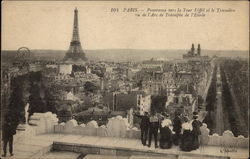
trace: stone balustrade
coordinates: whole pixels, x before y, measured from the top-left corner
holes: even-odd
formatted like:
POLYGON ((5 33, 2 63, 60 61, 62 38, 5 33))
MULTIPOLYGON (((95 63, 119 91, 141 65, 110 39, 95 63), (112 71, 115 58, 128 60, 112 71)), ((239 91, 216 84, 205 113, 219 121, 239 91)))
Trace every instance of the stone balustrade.
MULTIPOLYGON (((109 119, 107 125, 103 125, 99 127, 96 121, 91 121, 85 124, 78 125, 76 120, 73 119, 65 123, 58 124, 58 120, 55 114, 50 113, 52 112, 45 113, 35 113, 30 117, 29 124, 30 124, 29 129, 34 129, 35 133, 28 131, 36 135, 46 133, 54 133, 73 134, 87 136, 113 137, 122 138, 140 139, 140 131, 136 127, 130 128, 127 118, 122 118, 121 116, 117 116, 109 119)), ((220 136, 217 134, 209 135, 209 130, 204 122, 201 128, 201 134, 200 139, 201 145, 228 147, 231 148, 248 148, 249 144, 249 138, 242 136, 235 137, 232 132, 228 130, 224 132, 222 136, 220 136)))
MULTIPOLYGON (((55 125, 55 133, 77 134, 79 135, 90 136, 112 137, 129 138, 133 138, 140 139, 140 130, 134 127, 135 128, 129 128, 129 125, 127 119, 120 116, 119 116, 111 118, 108 122, 107 125, 103 125, 99 127, 98 126, 96 121, 91 121, 85 125, 85 124, 78 125, 76 121, 77 120, 71 120, 66 123, 62 123, 58 125, 55 125)), ((200 138, 201 145, 219 146, 223 147, 238 148, 236 147, 247 148, 248 146, 248 141, 249 139, 242 136, 234 137, 234 136, 231 131, 225 131, 221 137, 217 134, 209 135, 209 129, 208 129, 206 124, 203 124, 201 128, 201 132, 202 134, 200 138)))
POLYGON ((48 133, 54 133, 54 125, 56 125, 58 124, 58 120, 56 114, 52 114, 51 112, 46 112, 48 113, 35 113, 30 117, 29 124, 22 124, 18 125, 16 133, 14 136, 14 142, 20 142, 26 139, 39 134, 48 133))
POLYGON ((128 120, 125 118, 120 117, 122 116, 118 116, 116 117, 110 118, 107 124, 108 125, 103 125, 99 127, 96 121, 91 121, 86 124, 87 125, 84 124, 78 125, 76 121, 77 120, 72 119, 66 123, 62 123, 57 125, 55 125, 55 133, 59 133, 74 134, 90 136, 112 137, 131 138, 140 138, 140 131, 136 128, 134 128, 130 129, 129 127, 128 120))
POLYGON ((207 125, 203 123, 202 127, 201 128, 201 141, 200 139, 201 145, 222 146, 221 147, 237 148, 238 147, 244 148, 248 148, 249 144, 249 137, 247 138, 241 135, 237 137, 234 136, 232 132, 228 130, 224 131, 224 132, 221 137, 217 134, 209 135, 209 131, 210 131, 207 127, 207 125))

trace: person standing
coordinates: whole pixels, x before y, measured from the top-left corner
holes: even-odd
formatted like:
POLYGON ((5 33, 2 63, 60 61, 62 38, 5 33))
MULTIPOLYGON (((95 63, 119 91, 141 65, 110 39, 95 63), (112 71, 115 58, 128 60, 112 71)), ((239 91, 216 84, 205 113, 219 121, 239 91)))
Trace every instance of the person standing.
POLYGON ((176 111, 178 112, 175 112, 175 118, 173 120, 173 130, 175 134, 173 140, 173 141, 175 145, 179 145, 180 140, 181 136, 180 133, 181 135, 182 122, 180 116, 180 112, 176 111))
POLYGON ((171 124, 172 126, 172 123, 170 119, 169 118, 169 114, 164 114, 164 118, 161 123, 160 128, 160 148, 165 149, 167 149, 171 148, 172 144, 172 132, 170 128, 169 127, 171 124))
POLYGON ((193 150, 195 150, 199 148, 199 137, 201 134, 200 128, 202 125, 202 124, 198 119, 198 113, 196 112, 194 112, 193 115, 192 127, 193 127, 192 133, 193 137, 193 150))
POLYGON ((192 131, 191 133, 192 129, 192 125, 188 122, 188 118, 186 117, 184 117, 184 123, 182 125, 182 134, 180 148, 183 151, 189 151, 193 150, 193 144, 192 131))
POLYGON ((158 148, 158 137, 159 123, 159 119, 156 113, 157 112, 152 112, 152 113, 149 119, 149 140, 148 147, 151 147, 151 144, 152 136, 154 136, 155 144, 155 148, 158 148))
POLYGON ((149 121, 149 116, 148 112, 144 112, 144 115, 142 115, 134 114, 138 117, 141 118, 140 129, 141 127, 141 141, 144 146, 146 146, 146 142, 148 137, 149 121))
POLYGON ((13 153, 13 135, 16 134, 16 130, 12 123, 10 116, 6 115, 5 117, 5 121, 3 125, 2 134, 3 146, 3 150, 4 154, 1 156, 6 157, 7 151, 7 145, 9 142, 9 148, 10 156, 11 156, 15 155, 13 153))

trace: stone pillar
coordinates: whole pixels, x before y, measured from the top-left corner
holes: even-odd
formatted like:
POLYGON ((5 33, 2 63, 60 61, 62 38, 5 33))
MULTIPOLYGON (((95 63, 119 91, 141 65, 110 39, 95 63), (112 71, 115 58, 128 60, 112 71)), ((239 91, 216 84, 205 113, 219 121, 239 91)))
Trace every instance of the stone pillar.
POLYGON ((127 115, 129 126, 131 129, 133 126, 133 108, 130 108, 128 111, 127 115))
POLYGON ((25 124, 27 125, 28 124, 28 120, 29 112, 28 111, 29 107, 29 103, 27 103, 25 107, 25 124))

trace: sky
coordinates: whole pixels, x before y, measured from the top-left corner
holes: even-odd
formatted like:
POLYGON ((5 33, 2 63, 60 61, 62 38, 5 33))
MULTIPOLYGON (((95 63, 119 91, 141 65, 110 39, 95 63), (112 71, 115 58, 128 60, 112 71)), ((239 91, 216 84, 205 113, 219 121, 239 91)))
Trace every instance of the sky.
POLYGON ((2 3, 2 37, 1 42, 2 50, 17 50, 20 46, 25 46, 31 49, 44 49, 67 50, 72 37, 74 9, 78 7, 79 30, 81 43, 84 50, 89 49, 185 49, 189 48, 193 42, 196 46, 200 42, 202 49, 219 50, 249 50, 249 3, 245 1, 223 1, 219 2, 213 1, 198 2, 192 1, 183 2, 167 1, 158 1, 154 2, 146 1, 139 1, 135 2, 129 1, 117 1, 113 2, 109 1, 103 2, 85 1, 20 1, 8 1, 2 3), (213 8, 234 9, 236 12, 206 14, 205 17, 186 18, 180 17, 136 17, 135 13, 127 12, 122 12, 123 8, 131 8, 131 7, 146 11, 148 7, 153 9, 187 8, 213 8), (119 13, 110 12, 111 8, 119 8, 119 13))

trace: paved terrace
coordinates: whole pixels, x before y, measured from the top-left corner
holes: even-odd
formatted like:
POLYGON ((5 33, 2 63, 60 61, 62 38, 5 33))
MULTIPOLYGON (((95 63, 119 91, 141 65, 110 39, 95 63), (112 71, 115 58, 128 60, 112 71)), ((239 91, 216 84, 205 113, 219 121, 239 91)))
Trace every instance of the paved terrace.
POLYGON ((84 158, 99 158, 101 154, 104 158, 126 158, 130 159, 135 158, 164 158, 187 159, 191 158, 195 159, 201 158, 205 159, 212 158, 231 158, 233 159, 248 158, 249 154, 248 149, 239 148, 234 152, 224 153, 221 147, 213 146, 204 146, 197 150, 189 152, 184 152, 179 150, 180 147, 174 146, 170 149, 155 149, 154 146, 150 148, 142 145, 138 139, 119 138, 109 137, 87 136, 77 135, 55 134, 45 134, 41 135, 31 136, 18 141, 14 145, 14 157, 5 157, 8 158, 18 158, 22 159, 35 158, 48 158, 79 159, 86 155, 80 155, 83 154, 90 154, 84 158))

